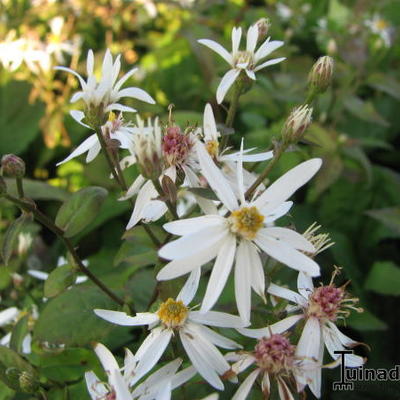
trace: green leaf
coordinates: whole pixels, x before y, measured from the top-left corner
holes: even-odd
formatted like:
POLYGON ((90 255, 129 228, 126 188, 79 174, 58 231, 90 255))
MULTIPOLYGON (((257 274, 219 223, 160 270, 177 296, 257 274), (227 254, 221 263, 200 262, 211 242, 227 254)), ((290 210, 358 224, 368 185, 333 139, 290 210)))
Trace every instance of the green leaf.
POLYGON ((103 188, 94 186, 82 189, 72 195, 61 207, 58 212, 56 219, 56 225, 65 231, 65 236, 70 237, 75 235, 81 231, 95 219, 99 212, 103 203, 107 196, 107 190, 103 188))
POLYGON ((76 276, 75 271, 73 267, 69 265, 64 265, 54 269, 50 274, 46 280, 44 287, 44 296, 50 298, 56 296, 62 292, 74 283, 76 276))
POLYGON ((361 100, 361 99, 355 96, 347 96, 344 100, 344 105, 347 110, 362 120, 369 122, 375 123, 383 126, 388 128, 389 123, 378 113, 371 102, 361 100))
POLYGON ((99 341, 104 337, 113 329, 113 325, 102 320, 94 314, 93 309, 98 308, 111 309, 115 309, 115 303, 97 288, 90 287, 84 286, 76 286, 49 301, 41 313, 39 318, 35 325, 33 336, 34 340, 42 342, 46 341, 52 344, 71 346, 81 346, 86 345, 93 341, 99 341))
POLYGON ((6 375, 6 370, 10 368, 14 368, 21 372, 28 372, 32 374, 32 375, 36 375, 34 368, 16 352, 13 350, 4 346, 0 346, 0 378, 6 385, 15 390, 19 390, 19 384, 13 379, 6 375))
POLYGON ((376 72, 369 76, 367 80, 368 84, 373 87, 388 94, 398 100, 400 100, 400 82, 390 75, 382 73, 376 72))
POLYGON ((388 228, 397 234, 400 234, 400 207, 392 207, 386 208, 366 211, 367 215, 379 221, 388 228))
POLYGON ((2 256, 5 264, 7 265, 9 260, 16 245, 17 244, 18 236, 26 225, 28 223, 32 221, 32 215, 24 212, 15 220, 11 224, 8 228, 3 239, 2 248, 2 256))
POLYGON ((387 324, 367 310, 363 310, 365 311, 361 313, 352 313, 346 321, 347 324, 353 328, 362 331, 385 330, 388 328, 387 324))
POLYGON ((12 333, 10 341, 10 348, 14 350, 19 353, 23 352, 22 351, 22 344, 25 337, 28 333, 29 330, 28 325, 29 319, 29 315, 25 315, 24 317, 20 318, 14 327, 12 331, 12 333))
POLYGON ((367 277, 365 284, 365 288, 384 295, 400 295, 400 269, 397 265, 392 262, 388 261, 378 261, 373 264, 372 268, 367 277))
POLYGON ((2 133, 0 136, 0 147, 3 154, 8 153, 18 154, 22 153, 40 132, 39 125, 39 120, 43 114, 44 108, 42 104, 38 102, 31 104, 28 101, 29 94, 31 86, 25 82, 17 81, 14 80, 6 85, 0 87, 0 130, 2 133))

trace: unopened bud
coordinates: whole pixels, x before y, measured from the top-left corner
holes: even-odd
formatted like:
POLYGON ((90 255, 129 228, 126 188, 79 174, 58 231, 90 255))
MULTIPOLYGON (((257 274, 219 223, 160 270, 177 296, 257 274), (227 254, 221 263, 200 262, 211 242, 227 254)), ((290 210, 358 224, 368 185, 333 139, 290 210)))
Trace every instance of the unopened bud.
POLYGON ((260 40, 260 41, 266 38, 271 24, 270 20, 267 18, 261 18, 256 22, 258 29, 258 40, 260 40))
POLYGON ((332 80, 334 66, 334 62, 332 58, 328 56, 323 56, 325 57, 320 57, 317 61, 313 66, 309 76, 309 83, 312 89, 317 91, 321 93, 325 92, 330 85, 332 80))
POLYGON ((21 388, 21 392, 22 391, 26 393, 35 393, 38 391, 39 387, 39 383, 37 379, 32 373, 25 371, 24 370, 19 377, 19 384, 21 388))
POLYGON ((161 184, 163 191, 166 196, 171 203, 174 204, 177 202, 177 190, 176 186, 174 182, 169 176, 165 175, 164 175, 162 179, 161 184))
POLYGON ((286 143, 294 143, 301 139, 307 129, 311 123, 312 119, 312 115, 313 109, 306 104, 295 108, 291 113, 288 118, 284 126, 282 134, 283 138, 286 143))
POLYGON ((25 174, 25 162, 19 157, 13 154, 7 154, 2 157, 1 161, 1 165, 2 169, 4 175, 11 177, 18 178, 22 178, 25 174))
POLYGON ((5 181, 1 176, 0 179, 0 196, 1 196, 7 193, 7 186, 5 181))

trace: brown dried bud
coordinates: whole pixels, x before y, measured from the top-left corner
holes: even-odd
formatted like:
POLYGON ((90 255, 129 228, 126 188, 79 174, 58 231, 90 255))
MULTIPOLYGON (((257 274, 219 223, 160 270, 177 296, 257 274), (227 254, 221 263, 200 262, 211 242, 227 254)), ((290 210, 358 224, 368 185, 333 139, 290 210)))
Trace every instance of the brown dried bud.
POLYGON ((22 178, 25 174, 25 162, 19 157, 13 154, 7 154, 2 157, 1 161, 1 165, 2 169, 4 175, 11 177, 18 178, 22 178))
POLYGON ((269 19, 267 18, 261 18, 256 22, 258 29, 258 39, 259 41, 264 40, 267 36, 271 23, 269 19))
POLYGON ((312 119, 312 115, 313 109, 306 104, 293 109, 286 122, 283 129, 282 134, 283 138, 286 143, 294 143, 301 139, 307 129, 311 123, 312 119))
POLYGON ((334 62, 332 58, 328 56, 324 56, 319 58, 313 66, 309 75, 309 83, 312 89, 317 91, 321 93, 325 92, 330 85, 332 80, 334 66, 334 62))

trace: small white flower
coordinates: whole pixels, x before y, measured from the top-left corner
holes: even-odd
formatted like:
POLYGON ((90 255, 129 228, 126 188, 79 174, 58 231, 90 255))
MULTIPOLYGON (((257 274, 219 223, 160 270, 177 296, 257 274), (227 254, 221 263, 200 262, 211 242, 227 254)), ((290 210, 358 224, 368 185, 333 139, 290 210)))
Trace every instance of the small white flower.
POLYGON ((75 71, 69 68, 61 66, 55 67, 56 69, 68 72, 77 77, 81 86, 81 90, 74 94, 71 99, 71 104, 81 99, 85 102, 87 108, 89 109, 101 107, 104 114, 111 111, 134 112, 137 110, 119 103, 120 99, 126 97, 134 98, 151 104, 155 104, 154 99, 146 92, 140 88, 132 87, 121 89, 124 84, 137 70, 137 68, 133 68, 118 80, 118 76, 120 71, 121 65, 120 56, 119 54, 114 62, 111 53, 108 48, 103 59, 101 78, 97 80, 94 73, 94 55, 92 50, 89 50, 87 58, 87 74, 88 76, 86 81, 75 71))
POLYGON ((230 53, 218 43, 212 40, 206 39, 200 39, 198 42, 208 47, 220 55, 231 67, 231 68, 223 77, 218 87, 216 97, 219 104, 222 102, 226 94, 235 81, 243 70, 251 80, 256 80, 255 72, 256 72, 268 66, 276 64, 284 60, 285 58, 272 59, 260 64, 258 63, 275 50, 283 45, 283 41, 271 41, 268 37, 255 52, 258 39, 259 31, 257 24, 253 24, 248 30, 247 35, 246 51, 239 50, 242 33, 242 29, 234 27, 232 30, 232 52, 230 53))
POLYGON ((374 34, 379 35, 383 42, 386 47, 391 47, 393 42, 394 30, 392 26, 381 16, 376 13, 373 17, 365 21, 365 24, 374 34))
MULTIPOLYGON (((288 306, 288 311, 300 310, 302 313, 290 316, 275 324, 268 327, 257 329, 238 329, 245 336, 256 338, 262 338, 271 332, 280 333, 290 328, 301 320, 305 319, 305 325, 296 350, 296 356, 303 359, 305 364, 309 360, 315 360, 322 366, 324 347, 326 347, 330 355, 335 361, 334 366, 340 361, 340 356, 334 352, 354 347, 360 343, 354 341, 342 333, 336 326, 335 321, 348 315, 350 309, 361 311, 353 306, 357 299, 347 297, 343 287, 335 287, 331 281, 329 285, 321 286, 314 288, 312 278, 301 272, 299 272, 297 284, 299 293, 272 283, 267 290, 269 294, 294 302, 296 306, 288 306)), ((302 377, 298 377, 298 384, 303 387, 308 384, 315 397, 320 397, 321 391, 321 370, 311 370, 302 377)), ((346 367, 360 367, 364 362, 362 357, 349 353, 346 357, 346 367)))
POLYGON ((239 192, 239 202, 229 183, 214 163, 202 143, 196 145, 202 173, 217 196, 230 213, 227 217, 214 214, 171 222, 164 225, 164 229, 171 233, 182 237, 163 246, 159 251, 159 256, 170 261, 157 275, 157 280, 169 280, 188 273, 216 258, 201 309, 202 313, 210 310, 218 299, 224 287, 236 257, 235 274, 235 293, 238 310, 245 324, 250 322, 251 288, 264 299, 265 281, 263 267, 259 253, 261 250, 273 258, 294 269, 303 271, 312 276, 319 276, 319 266, 302 252, 314 252, 314 246, 297 232, 286 228, 269 226, 275 220, 288 212, 292 204, 286 201, 295 191, 306 183, 320 169, 321 159, 314 159, 304 162, 291 170, 271 185, 255 199, 246 202, 244 193, 242 162, 237 163, 237 173, 239 192))
POLYGON ((211 311, 205 313, 189 310, 188 305, 192 300, 197 290, 201 273, 198 267, 191 273, 189 278, 179 294, 176 300, 170 298, 161 304, 157 312, 153 313, 149 312, 139 313, 132 317, 123 312, 96 309, 94 312, 100 317, 108 321, 119 325, 132 326, 149 325, 151 332, 140 346, 136 355, 140 360, 137 367, 137 373, 142 376, 146 373, 158 362, 173 336, 177 333, 188 356, 198 373, 216 389, 223 390, 224 386, 219 376, 224 374, 229 369, 229 365, 222 355, 215 346, 229 349, 240 348, 240 345, 210 329, 205 325, 226 328, 239 328, 245 326, 240 318, 226 313, 211 311))

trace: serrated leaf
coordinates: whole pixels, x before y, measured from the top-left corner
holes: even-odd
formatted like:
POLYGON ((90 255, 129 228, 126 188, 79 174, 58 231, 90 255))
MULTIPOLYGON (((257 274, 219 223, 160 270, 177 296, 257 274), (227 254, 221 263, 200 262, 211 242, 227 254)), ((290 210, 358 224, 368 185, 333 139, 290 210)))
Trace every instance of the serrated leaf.
POLYGON ((29 329, 28 327, 29 315, 25 315, 24 317, 20 318, 13 328, 10 341, 10 348, 14 350, 19 353, 23 352, 22 351, 22 345, 23 341, 28 333, 29 329))
POLYGON ((193 187, 195 188, 187 188, 188 191, 200 197, 211 200, 215 200, 217 201, 219 200, 216 194, 211 189, 207 188, 197 187, 193 187))
POLYGON ((367 215, 379 221, 388 228, 397 234, 400 234, 400 207, 391 207, 387 208, 366 211, 367 215))
POLYGON ((10 258, 14 249, 17 244, 18 236, 26 225, 33 220, 32 215, 24 212, 15 220, 11 224, 8 228, 4 236, 2 246, 2 257, 6 266, 10 258))
POLYGON ((113 325, 102 320, 93 313, 93 308, 115 309, 115 303, 97 288, 84 286, 76 286, 48 301, 35 325, 33 339, 42 342, 47 342, 58 345, 63 344, 67 346, 81 346, 86 345, 93 341, 99 341, 109 333, 113 329, 113 325))
POLYGON ((99 212, 103 203, 107 197, 108 191, 104 188, 92 186, 82 189, 72 195, 61 207, 58 212, 56 219, 56 225, 65 231, 65 237, 70 237, 75 235, 81 231, 95 219, 99 212))
POLYGON ((49 275, 45 282, 44 287, 44 296, 50 298, 56 296, 65 290, 75 282, 76 275, 74 269, 69 265, 63 265, 54 269, 49 275))
POLYGON ((397 296, 400 295, 400 267, 392 262, 388 261, 383 261, 379 262, 375 262, 372 267, 367 277, 365 284, 365 288, 380 294, 387 295, 393 295, 397 296))

